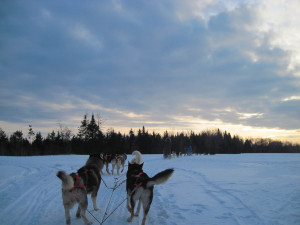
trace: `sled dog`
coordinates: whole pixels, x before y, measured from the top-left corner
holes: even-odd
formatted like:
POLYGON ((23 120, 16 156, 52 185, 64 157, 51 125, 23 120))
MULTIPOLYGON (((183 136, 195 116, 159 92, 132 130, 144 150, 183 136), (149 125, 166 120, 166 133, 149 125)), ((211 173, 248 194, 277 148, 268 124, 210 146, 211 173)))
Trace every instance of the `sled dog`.
POLYGON ((65 211, 66 220, 66 224, 71 224, 70 211, 77 202, 78 204, 78 209, 76 215, 77 218, 82 218, 85 224, 92 224, 88 220, 85 215, 88 205, 88 201, 87 194, 91 194, 91 198, 93 203, 94 210, 99 210, 99 209, 96 203, 97 194, 100 187, 101 179, 100 170, 101 164, 101 160, 99 155, 90 155, 89 159, 87 160, 86 165, 82 167, 75 173, 68 174, 64 171, 58 171, 56 175, 62 182, 62 198, 65 211))
POLYGON ((125 162, 127 158, 127 155, 125 154, 116 154, 112 160, 111 159, 112 169, 112 174, 114 174, 114 169, 116 165, 117 167, 117 175, 121 175, 119 173, 121 166, 122 166, 121 174, 124 170, 125 162))
POLYGON ((106 153, 102 155, 104 156, 103 157, 104 163, 106 167, 106 171, 109 175, 110 174, 109 169, 109 163, 112 163, 112 160, 114 164, 114 162, 115 154, 106 153))
POLYGON ((103 154, 103 157, 104 163, 106 167, 106 171, 109 175, 110 173, 109 168, 109 164, 113 165, 112 166, 112 168, 111 173, 114 174, 114 170, 117 165, 117 173, 119 176, 119 173, 121 166, 122 166, 121 174, 123 172, 126 159, 127 159, 127 155, 125 154, 115 154, 105 153, 107 154, 103 154))
MULTIPOLYGON (((166 182, 170 178, 174 171, 173 169, 168 169, 161 172, 155 175, 154 177, 150 178, 147 174, 143 172, 143 163, 140 164, 128 162, 128 167, 126 184, 127 198, 127 208, 131 215, 127 220, 129 222, 133 221, 134 216, 138 216, 142 203, 144 215, 143 216, 142 225, 145 225, 147 215, 149 211, 152 202, 154 185, 162 184, 166 182), (139 201, 136 213, 134 214, 135 203, 139 201)), ((136 159, 137 162, 140 159, 136 159)))

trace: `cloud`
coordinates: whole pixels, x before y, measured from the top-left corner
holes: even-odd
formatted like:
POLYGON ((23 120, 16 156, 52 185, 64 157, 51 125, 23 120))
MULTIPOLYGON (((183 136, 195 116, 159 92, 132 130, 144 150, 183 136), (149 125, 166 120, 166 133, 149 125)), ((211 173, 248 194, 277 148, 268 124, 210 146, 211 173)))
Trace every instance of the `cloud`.
POLYGON ((30 1, 25 5, 21 2, 6 2, 1 12, 3 22, 0 52, 0 120, 10 123, 30 123, 34 120, 39 121, 67 121, 68 126, 79 126, 80 119, 87 112, 101 113, 106 119, 106 126, 118 128, 136 127, 144 125, 159 129, 175 128, 188 129, 196 127, 191 124, 201 118, 208 125, 217 121, 228 126, 237 125, 284 130, 294 130, 299 128, 299 108, 292 96, 299 97, 298 54, 298 32, 295 28, 299 18, 296 13, 299 5, 295 0, 289 5, 280 1, 208 1, 132 1, 94 1, 83 5, 80 0, 63 5, 58 1, 45 2, 30 1), (184 122, 174 118, 185 118, 184 122))
POLYGON ((292 96, 290 97, 288 97, 281 100, 284 102, 289 101, 300 100, 300 96, 292 96))
POLYGON ((272 37, 269 43, 272 48, 278 47, 286 51, 290 52, 290 61, 288 65, 287 70, 292 72, 296 76, 300 76, 295 72, 299 69, 300 63, 300 57, 299 42, 300 34, 297 29, 297 24, 300 24, 300 19, 297 13, 300 9, 300 5, 299 1, 293 0, 288 2, 280 1, 263 1, 263 4, 260 6, 258 16, 259 14, 259 18, 257 18, 263 22, 257 25, 262 32, 272 32, 272 37))

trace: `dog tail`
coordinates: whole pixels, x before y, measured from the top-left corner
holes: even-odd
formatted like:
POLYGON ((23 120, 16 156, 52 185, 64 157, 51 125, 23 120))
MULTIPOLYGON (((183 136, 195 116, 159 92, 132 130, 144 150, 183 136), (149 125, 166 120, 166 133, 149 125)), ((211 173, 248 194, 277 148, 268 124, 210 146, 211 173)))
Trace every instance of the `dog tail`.
POLYGON ((174 170, 175 169, 167 169, 165 170, 161 172, 160 172, 153 177, 149 179, 149 181, 147 183, 147 188, 152 187, 152 186, 162 184, 168 181, 172 174, 173 174, 174 170))
POLYGON ((72 189, 74 185, 74 181, 73 178, 64 171, 58 171, 56 175, 60 180, 61 178, 62 184, 62 189, 67 190, 68 190, 72 189))
POLYGON ((131 154, 136 156, 136 158, 135 163, 140 164, 142 163, 142 154, 138 151, 137 150, 135 151, 131 154))

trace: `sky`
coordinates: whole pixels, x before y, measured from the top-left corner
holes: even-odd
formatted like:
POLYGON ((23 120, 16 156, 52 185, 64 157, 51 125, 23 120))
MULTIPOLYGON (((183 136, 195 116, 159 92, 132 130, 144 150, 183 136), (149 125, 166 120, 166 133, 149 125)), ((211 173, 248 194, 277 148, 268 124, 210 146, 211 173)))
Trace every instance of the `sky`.
POLYGON ((300 143, 300 4, 299 0, 231 0, 191 0, 187 1, 173 0, 134 0, 130 1, 120 0, 63 1, 59 0, 47 1, 39 0, 17 1, 3 0, 0 7, 0 128, 8 134, 21 129, 26 136, 30 123, 34 130, 46 134, 59 129, 59 125, 68 127, 75 135, 85 114, 89 117, 93 114, 102 119, 101 127, 104 132, 110 129, 128 134, 131 127, 135 132, 143 126, 150 132, 162 133, 167 130, 172 133, 182 132, 186 133, 218 128, 244 138, 269 138, 296 143, 300 143))

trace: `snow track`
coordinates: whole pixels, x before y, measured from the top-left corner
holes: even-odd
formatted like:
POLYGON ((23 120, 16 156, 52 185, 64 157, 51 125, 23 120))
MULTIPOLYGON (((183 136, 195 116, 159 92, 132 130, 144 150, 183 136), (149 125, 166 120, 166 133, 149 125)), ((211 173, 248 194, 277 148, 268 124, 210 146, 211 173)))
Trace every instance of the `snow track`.
POLYGON ((259 224, 263 225, 264 223, 254 211, 249 208, 243 201, 228 191, 216 184, 211 181, 202 173, 184 169, 177 168, 174 170, 179 170, 184 172, 186 176, 188 176, 192 179, 196 179, 202 183, 200 187, 206 194, 217 202, 214 204, 219 204, 222 209, 223 207, 223 215, 217 217, 224 221, 228 221, 232 224, 242 225, 245 224, 255 224, 259 225, 259 224))
MULTIPOLYGON (((155 186, 153 200, 146 224, 176 225, 185 224, 198 224, 207 225, 222 224, 229 225, 300 224, 300 176, 299 172, 300 166, 300 155, 252 154, 254 155, 227 155, 186 157, 169 160, 164 160, 161 155, 144 155, 144 170, 150 177, 167 168, 174 168, 175 172, 166 184, 155 186)), ((34 225, 43 224, 47 225, 58 224, 65 224, 65 218, 61 195, 61 182, 56 176, 57 170, 64 170, 69 173, 75 171, 86 163, 87 156, 80 156, 68 155, 66 156, 25 157, 0 157, 0 224, 7 225, 17 225, 25 224, 34 225)), ((104 224, 127 224, 137 225, 142 223, 142 209, 139 217, 135 217, 132 223, 126 222, 129 215, 126 206, 126 201, 121 204, 126 197, 125 182, 113 192, 102 183, 98 195, 97 201, 100 211, 93 211, 90 195, 88 209, 98 221, 102 221, 106 208, 108 215, 114 210, 116 211, 106 220, 104 224)), ((106 184, 111 187, 125 180, 126 169, 121 177, 104 174, 102 177, 106 184)), ((71 210, 71 224, 82 225, 82 220, 75 217, 77 207, 71 210)), ((99 223, 87 212, 87 216, 95 225, 99 223)))

